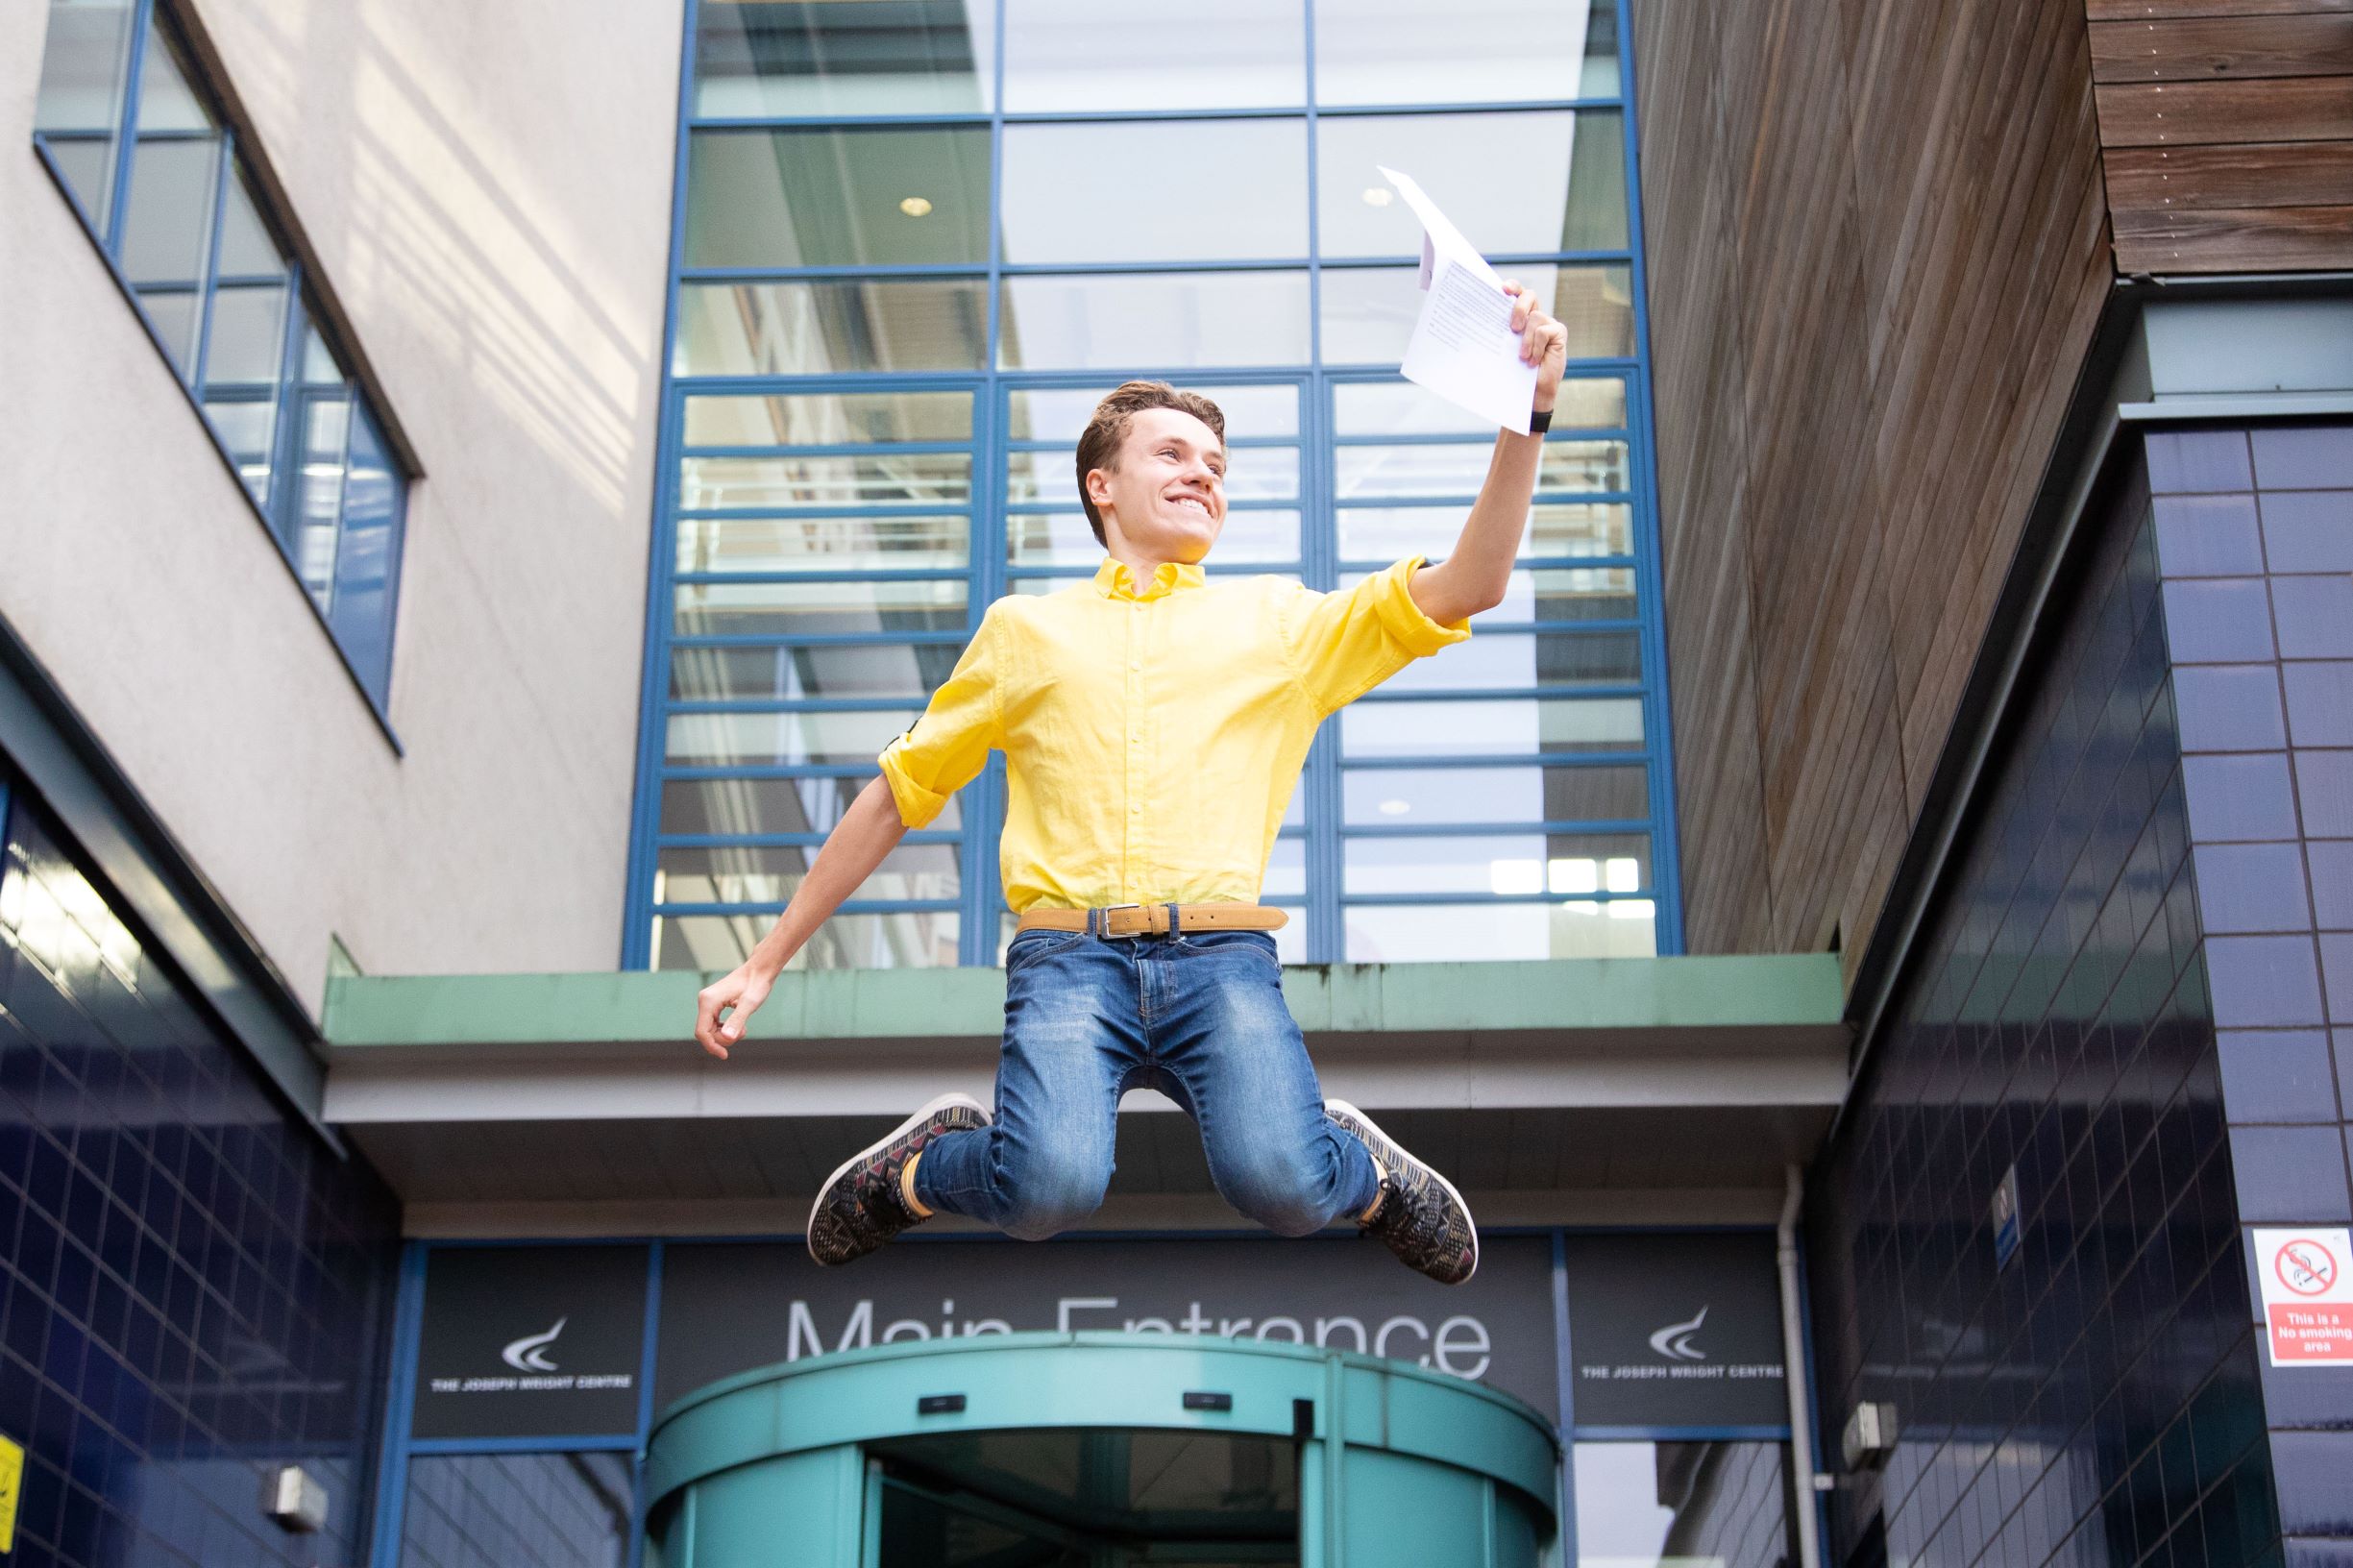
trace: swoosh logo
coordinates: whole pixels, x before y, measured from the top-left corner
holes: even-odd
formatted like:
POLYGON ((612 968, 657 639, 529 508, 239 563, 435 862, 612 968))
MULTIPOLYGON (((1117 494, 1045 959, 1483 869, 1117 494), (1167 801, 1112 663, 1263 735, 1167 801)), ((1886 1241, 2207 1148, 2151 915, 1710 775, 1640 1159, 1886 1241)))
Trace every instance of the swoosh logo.
POLYGON ((1690 1338, 1703 1323, 1709 1308, 1703 1305, 1699 1313, 1689 1321, 1668 1325, 1650 1335, 1648 1341, 1654 1351, 1665 1359, 1680 1360, 1704 1360, 1705 1355, 1691 1345, 1690 1338))
POLYGON ((503 1362, 517 1369, 525 1371, 554 1372, 558 1368, 546 1358, 545 1351, 561 1333, 568 1319, 559 1317, 553 1326, 540 1334, 521 1337, 505 1345, 501 1353, 503 1362))

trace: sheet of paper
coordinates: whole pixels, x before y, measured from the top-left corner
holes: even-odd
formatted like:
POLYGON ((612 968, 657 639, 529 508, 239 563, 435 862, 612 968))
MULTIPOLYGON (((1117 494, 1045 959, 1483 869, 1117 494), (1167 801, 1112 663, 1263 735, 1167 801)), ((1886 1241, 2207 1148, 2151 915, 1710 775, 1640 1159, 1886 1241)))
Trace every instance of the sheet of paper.
POLYGON ((1398 191, 1425 229, 1420 282, 1425 296, 1400 369, 1406 378, 1507 429, 1529 432, 1537 371, 1519 357, 1519 338, 1509 329, 1512 298, 1504 291, 1502 280, 1413 180, 1399 171, 1377 165, 1378 172, 1398 191))

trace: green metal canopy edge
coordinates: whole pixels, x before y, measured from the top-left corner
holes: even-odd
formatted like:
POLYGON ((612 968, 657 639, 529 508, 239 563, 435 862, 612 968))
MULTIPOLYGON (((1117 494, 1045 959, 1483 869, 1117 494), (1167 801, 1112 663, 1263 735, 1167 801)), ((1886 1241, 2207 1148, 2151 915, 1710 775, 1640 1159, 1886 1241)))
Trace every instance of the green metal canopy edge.
MULTIPOLYGON (((1800 954, 1292 967, 1285 968, 1286 1000, 1307 1033, 1831 1028, 1841 1025, 1846 997, 1836 954, 1800 954)), ((587 973, 339 977, 330 982, 323 1034, 331 1048, 623 1042, 690 1039, 698 992, 708 977, 681 970, 587 973)), ((924 969, 793 971, 784 975, 751 1024, 754 1039, 996 1038, 1001 1034, 1005 977, 997 968, 969 967, 924 969)))

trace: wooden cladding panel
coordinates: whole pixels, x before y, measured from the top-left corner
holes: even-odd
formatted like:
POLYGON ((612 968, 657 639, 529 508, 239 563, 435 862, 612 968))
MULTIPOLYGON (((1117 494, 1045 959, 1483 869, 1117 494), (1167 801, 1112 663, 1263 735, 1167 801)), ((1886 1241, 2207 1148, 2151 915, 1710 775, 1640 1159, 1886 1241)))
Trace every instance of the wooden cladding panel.
POLYGON ((2115 264, 2126 273, 2263 272, 2353 267, 2353 0, 2087 0, 2108 201, 2114 215, 2115 264))
POLYGON ((2090 32, 2095 82, 2104 85, 2167 81, 2210 81, 2225 78, 2321 77, 2353 73, 2353 12, 2249 17, 2204 17, 2179 20, 2093 23, 2090 32))
POLYGON ((2086 25, 2079 8, 2023 0, 1925 5, 1922 0, 1638 0, 1634 9, 1673 700, 1688 943, 1697 950, 1818 947, 1837 937, 1852 964, 1869 941, 2113 277, 2100 189, 2086 25))

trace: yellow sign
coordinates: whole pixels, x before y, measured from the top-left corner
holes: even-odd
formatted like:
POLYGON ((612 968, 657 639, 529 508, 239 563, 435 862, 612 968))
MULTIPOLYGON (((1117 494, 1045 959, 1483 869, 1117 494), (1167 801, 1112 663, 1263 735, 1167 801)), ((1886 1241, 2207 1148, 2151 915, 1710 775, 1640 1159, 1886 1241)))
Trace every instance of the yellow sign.
POLYGON ((19 1499, 24 1452, 22 1446, 0 1435, 0 1555, 12 1553, 14 1530, 19 1499))

